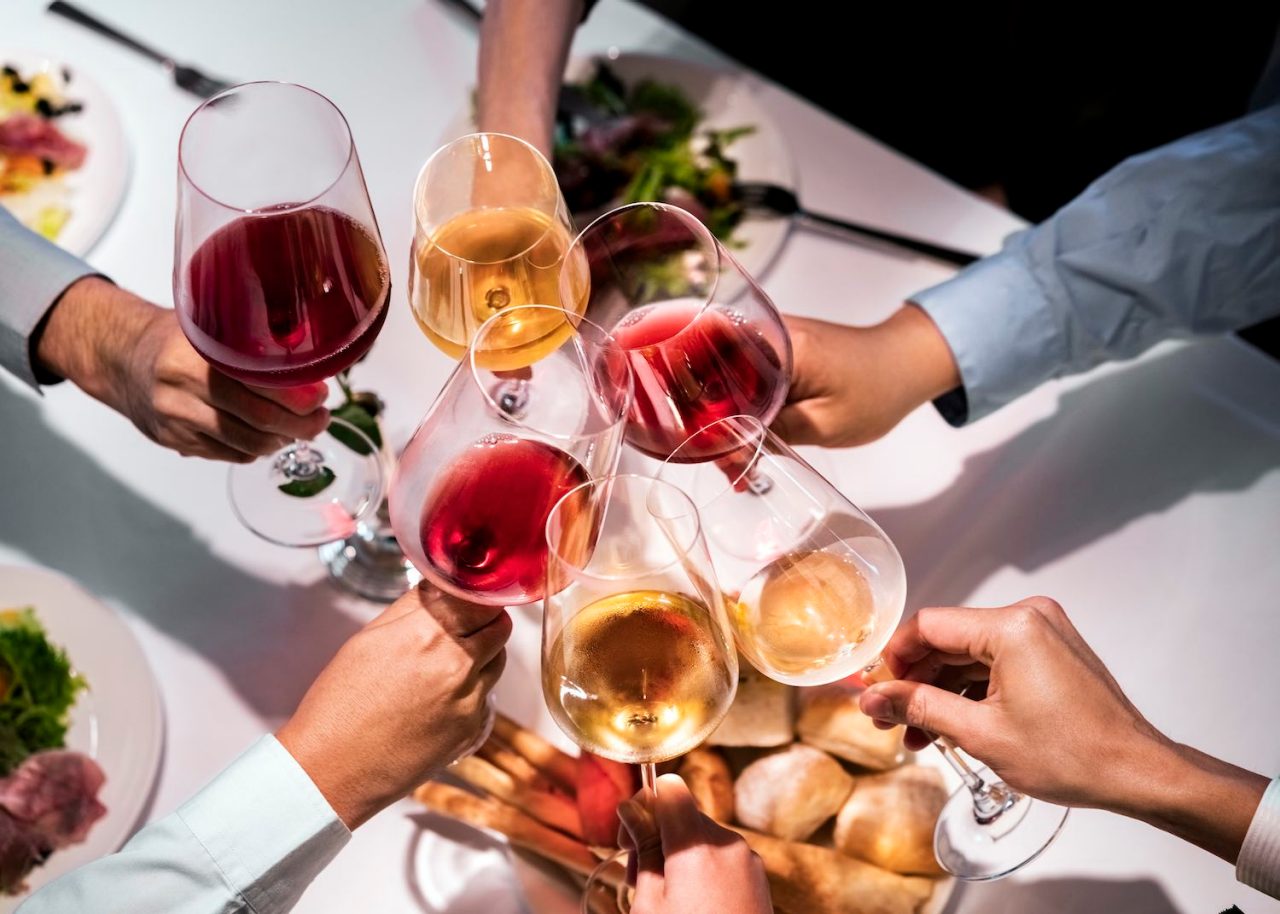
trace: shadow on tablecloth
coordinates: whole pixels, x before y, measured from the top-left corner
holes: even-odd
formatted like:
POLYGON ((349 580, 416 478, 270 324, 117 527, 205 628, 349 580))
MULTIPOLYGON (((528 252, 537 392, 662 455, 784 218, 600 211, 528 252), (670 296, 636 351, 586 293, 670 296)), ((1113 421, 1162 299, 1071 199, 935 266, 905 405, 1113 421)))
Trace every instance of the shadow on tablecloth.
MULTIPOLYGON (((1005 567, 1031 572, 1149 515, 1162 513, 1195 493, 1244 491, 1266 473, 1280 469, 1280 367, 1232 339, 1199 342, 1062 394, 1057 411, 1003 444, 968 458, 958 479, 942 493, 915 505, 882 508, 863 505, 901 549, 911 583, 908 610, 931 605, 961 605, 991 576, 1005 567)), ((1231 530, 1204 530, 1202 536, 1228 538, 1231 530)), ((1178 572, 1178 555, 1168 555, 1170 575, 1178 572)))
POLYGON ((1056 878, 1030 881, 959 885, 942 914, 956 914, 961 910, 994 914, 1081 914, 1097 912, 1111 912, 1127 914, 1182 914, 1159 884, 1149 879, 1119 880, 1080 878, 1056 878))
POLYGON ((189 526, 134 492, 102 468, 73 440, 47 425, 38 404, 0 386, 0 540, 23 551, 36 562, 69 575, 97 595, 128 607, 154 628, 190 647, 220 669, 244 701, 271 724, 289 716, 318 672, 362 622, 340 608, 341 597, 327 583, 283 584, 260 578, 218 556, 189 526))

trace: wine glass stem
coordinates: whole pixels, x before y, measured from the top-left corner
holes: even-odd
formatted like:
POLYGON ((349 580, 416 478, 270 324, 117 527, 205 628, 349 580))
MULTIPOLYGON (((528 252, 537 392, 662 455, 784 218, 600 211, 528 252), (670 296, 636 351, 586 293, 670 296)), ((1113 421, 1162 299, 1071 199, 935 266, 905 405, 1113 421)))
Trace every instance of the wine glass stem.
POLYGON ((290 480, 309 480, 318 476, 324 470, 324 455, 309 442, 302 440, 294 440, 287 448, 280 452, 276 459, 276 469, 290 480))
POLYGON ((654 763, 644 763, 640 764, 642 780, 642 789, 656 793, 656 767, 654 763))
POLYGON ((962 779, 972 796, 975 817, 980 824, 989 824, 1016 802, 1017 795, 1001 782, 989 784, 976 774, 960 754, 952 741, 944 737, 939 737, 934 744, 951 766, 962 779))

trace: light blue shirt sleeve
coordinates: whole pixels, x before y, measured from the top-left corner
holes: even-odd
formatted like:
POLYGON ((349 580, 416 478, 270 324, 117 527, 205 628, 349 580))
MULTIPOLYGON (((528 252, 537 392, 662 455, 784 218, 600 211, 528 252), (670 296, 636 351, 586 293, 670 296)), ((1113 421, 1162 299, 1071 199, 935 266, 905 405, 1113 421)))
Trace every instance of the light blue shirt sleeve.
POLYGON ((956 359, 964 387, 934 402, 947 420, 957 425, 980 418, 1049 379, 1084 371, 1102 362, 1133 357, 1165 338, 1230 332, 1280 313, 1280 104, 1124 161, 1041 225, 1010 235, 1000 252, 977 263, 950 280, 911 297, 939 327, 956 359))
POLYGON ((266 736, 245 752, 204 789, 173 814, 141 830, 121 850, 70 873, 35 893, 18 910, 18 914, 102 914, 106 898, 128 898, 127 905, 113 909, 138 914, 282 914, 294 906, 305 889, 351 837, 348 830, 292 756, 271 736, 266 736))
MULTIPOLYGON (((21 225, 8 211, 0 206, 0 366, 38 390, 40 382, 31 361, 31 338, 45 316, 70 285, 84 276, 101 275, 86 263, 21 225)), ((57 379, 43 378, 46 383, 57 379)))
POLYGON ((1239 854, 1236 871, 1239 881, 1280 900, 1280 778, 1275 778, 1270 784, 1264 794, 1252 820, 1239 854))

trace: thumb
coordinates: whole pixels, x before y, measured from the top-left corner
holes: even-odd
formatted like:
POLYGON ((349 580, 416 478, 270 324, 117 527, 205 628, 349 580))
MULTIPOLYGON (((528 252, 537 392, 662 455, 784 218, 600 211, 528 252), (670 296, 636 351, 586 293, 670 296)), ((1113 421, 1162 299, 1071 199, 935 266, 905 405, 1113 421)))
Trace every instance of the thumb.
POLYGON ((951 692, 923 683, 904 680, 894 680, 875 685, 863 693, 860 699, 860 709, 875 720, 906 725, 948 738, 962 746, 971 741, 971 737, 982 729, 981 718, 986 710, 979 703, 951 692))
POLYGON ((813 401, 804 401, 785 406, 777 415, 770 426, 770 430, 780 438, 792 446, 815 444, 822 444, 825 439, 813 414, 813 401))

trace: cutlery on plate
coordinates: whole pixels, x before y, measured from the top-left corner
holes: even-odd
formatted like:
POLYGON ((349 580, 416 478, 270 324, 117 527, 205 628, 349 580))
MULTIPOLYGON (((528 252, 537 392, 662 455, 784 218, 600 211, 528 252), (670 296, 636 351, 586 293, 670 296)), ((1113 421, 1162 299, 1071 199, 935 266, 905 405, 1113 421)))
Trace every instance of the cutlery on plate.
POLYGON ((180 88, 202 98, 209 98, 231 87, 233 84, 209 76, 193 67, 184 65, 130 36, 123 33, 74 5, 63 0, 54 0, 48 7, 48 11, 73 21, 138 52, 159 63, 172 74, 174 81, 180 88))
POLYGON ((837 218, 809 211, 802 207, 795 193, 781 186, 757 182, 742 182, 733 184, 732 194, 746 209, 766 210, 785 216, 869 238, 914 251, 932 258, 959 266, 966 266, 981 258, 977 255, 837 218))

